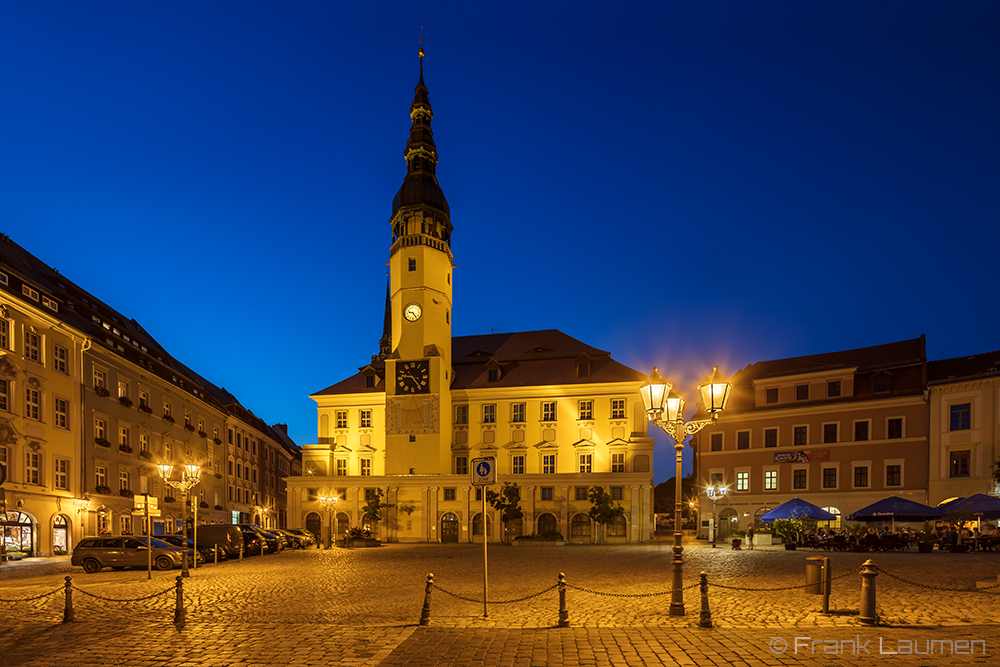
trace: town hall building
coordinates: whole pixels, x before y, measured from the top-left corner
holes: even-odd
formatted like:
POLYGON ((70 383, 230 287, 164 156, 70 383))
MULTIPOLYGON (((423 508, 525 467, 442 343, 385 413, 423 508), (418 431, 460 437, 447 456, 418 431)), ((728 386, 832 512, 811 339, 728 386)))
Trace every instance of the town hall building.
POLYGON ((393 542, 469 542, 504 538, 496 513, 490 507, 483 522, 480 488, 471 486, 470 462, 477 457, 495 457, 498 486, 507 481, 518 485, 524 519, 507 525, 507 536, 558 534, 572 542, 591 542, 598 533, 588 514, 590 488, 601 485, 626 512, 604 532, 608 542, 650 541, 653 527, 653 445, 639 393, 646 376, 612 359, 610 355, 555 329, 452 337, 453 281, 452 226, 449 205, 435 175, 438 157, 431 129, 432 111, 423 77, 423 54, 420 50, 420 74, 410 112, 412 123, 405 151, 407 173, 393 201, 386 315, 378 353, 355 374, 313 394, 318 410, 318 443, 303 446, 303 477, 288 479, 289 522, 327 536, 331 525, 338 536, 363 523, 364 505, 379 493, 389 506, 373 528, 382 540, 393 542), (319 498, 338 498, 334 509, 325 508, 319 498))

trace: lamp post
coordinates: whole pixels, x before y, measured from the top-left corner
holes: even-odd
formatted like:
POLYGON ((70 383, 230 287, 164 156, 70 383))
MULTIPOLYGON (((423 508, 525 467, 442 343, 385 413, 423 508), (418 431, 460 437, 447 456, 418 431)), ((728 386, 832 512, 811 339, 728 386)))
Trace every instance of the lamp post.
MULTIPOLYGON (((192 464, 184 465, 181 470, 181 480, 170 480, 173 470, 173 464, 157 464, 156 468, 166 484, 181 491, 182 495, 182 523, 185 527, 185 538, 186 534, 187 503, 189 490, 199 483, 201 472, 200 466, 192 464)), ((182 567, 182 577, 189 577, 188 564, 188 549, 185 549, 182 567)))
POLYGON ((332 510, 335 510, 337 502, 339 500, 337 496, 325 497, 319 497, 319 501, 322 507, 327 511, 328 517, 328 527, 326 539, 326 548, 331 549, 332 523, 332 510))
POLYGON ((716 366, 709 380, 698 387, 702 400, 700 408, 711 415, 709 419, 684 422, 685 399, 673 391, 672 385, 659 376, 655 367, 648 383, 639 389, 648 418, 674 439, 676 456, 674 542, 673 553, 673 577, 672 596, 669 613, 673 616, 684 616, 683 589, 682 531, 680 518, 682 514, 682 454, 685 439, 716 420, 719 413, 725 408, 732 386, 722 378, 716 366))
POLYGON ((712 546, 715 549, 718 530, 716 508, 716 502, 724 498, 727 492, 727 487, 723 486, 716 485, 706 488, 706 494, 713 503, 713 523, 712 546))

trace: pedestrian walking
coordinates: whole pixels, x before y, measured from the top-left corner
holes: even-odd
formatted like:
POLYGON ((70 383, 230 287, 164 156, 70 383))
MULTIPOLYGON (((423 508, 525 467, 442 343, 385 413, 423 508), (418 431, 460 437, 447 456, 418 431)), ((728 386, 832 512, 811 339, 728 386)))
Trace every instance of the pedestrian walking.
POLYGON ((746 535, 748 543, 748 550, 753 550, 754 546, 754 541, 753 543, 754 535, 754 528, 751 524, 746 531, 746 535))

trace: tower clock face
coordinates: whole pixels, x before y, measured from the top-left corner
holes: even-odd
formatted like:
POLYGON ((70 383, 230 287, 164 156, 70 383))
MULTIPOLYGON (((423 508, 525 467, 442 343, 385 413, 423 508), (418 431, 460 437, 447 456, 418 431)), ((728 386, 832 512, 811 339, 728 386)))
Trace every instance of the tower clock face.
POLYGON ((415 303, 411 303, 405 307, 403 315, 408 321, 413 322, 417 321, 422 316, 422 311, 421 306, 415 303))
POLYGON ((396 363, 396 385, 398 394, 425 394, 430 392, 429 373, 429 360, 417 360, 415 361, 401 361, 396 363))

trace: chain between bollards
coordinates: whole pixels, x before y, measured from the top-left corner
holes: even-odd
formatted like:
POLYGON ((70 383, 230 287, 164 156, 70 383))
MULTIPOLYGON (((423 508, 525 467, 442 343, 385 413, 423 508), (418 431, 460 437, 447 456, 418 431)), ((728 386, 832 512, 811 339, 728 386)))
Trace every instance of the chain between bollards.
POLYGON ((183 578, 179 575, 176 579, 176 601, 174 617, 174 624, 180 625, 185 623, 186 613, 183 602, 183 578))
POLYGON ((75 614, 72 601, 72 576, 65 576, 65 602, 63 618, 63 623, 74 622, 75 620, 75 614))
POLYGON ((699 626, 703 628, 714 628, 709 606, 708 589, 708 572, 702 571, 700 576, 701 608, 699 626))
POLYGON ((569 614, 566 599, 566 581, 564 573, 560 573, 558 577, 559 607, 558 627, 569 627, 569 614))
POLYGON ((430 619, 430 605, 431 593, 433 586, 433 573, 428 573, 426 581, 425 594, 425 598, 419 623, 420 626, 428 626, 430 619))

